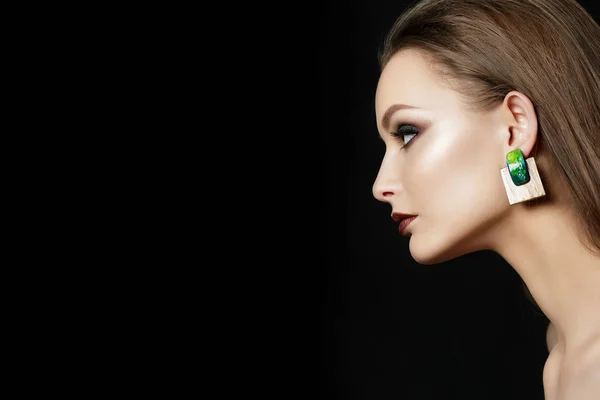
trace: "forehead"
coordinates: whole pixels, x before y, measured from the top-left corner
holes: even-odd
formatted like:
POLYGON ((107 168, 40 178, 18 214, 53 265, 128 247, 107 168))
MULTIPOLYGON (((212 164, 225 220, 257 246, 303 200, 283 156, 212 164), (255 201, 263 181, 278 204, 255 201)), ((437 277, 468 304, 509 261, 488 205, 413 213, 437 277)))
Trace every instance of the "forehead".
POLYGON ((405 49, 395 54, 386 65, 381 74, 377 86, 375 103, 378 125, 385 110, 393 104, 406 104, 425 109, 431 112, 435 112, 441 109, 446 109, 456 102, 456 94, 450 89, 441 83, 435 72, 431 68, 430 59, 412 49, 405 49))

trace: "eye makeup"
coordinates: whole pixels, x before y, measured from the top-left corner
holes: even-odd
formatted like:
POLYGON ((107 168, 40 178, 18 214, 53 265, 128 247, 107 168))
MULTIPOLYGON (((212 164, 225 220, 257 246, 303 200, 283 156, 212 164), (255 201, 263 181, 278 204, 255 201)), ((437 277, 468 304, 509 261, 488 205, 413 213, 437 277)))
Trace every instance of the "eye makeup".
POLYGON ((406 136, 412 136, 413 138, 419 134, 419 128, 413 125, 409 124, 399 124, 398 129, 391 132, 394 137, 400 141, 402 145, 401 149, 403 148, 413 141, 412 138, 407 141, 405 139, 406 136))

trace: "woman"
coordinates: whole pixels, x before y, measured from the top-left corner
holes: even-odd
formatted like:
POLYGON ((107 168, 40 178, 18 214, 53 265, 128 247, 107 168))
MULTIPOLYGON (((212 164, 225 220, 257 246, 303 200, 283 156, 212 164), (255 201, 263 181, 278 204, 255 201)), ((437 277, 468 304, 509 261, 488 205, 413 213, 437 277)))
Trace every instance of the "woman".
POLYGON ((410 254, 420 264, 440 263, 481 249, 498 252, 519 273, 537 304, 550 321, 547 336, 549 355, 542 374, 546 400, 600 399, 600 26, 576 0, 425 0, 415 3, 399 17, 386 38, 380 57, 381 71, 374 100, 378 131, 387 148, 372 190, 377 199, 390 204, 393 218, 399 225, 400 233, 409 237, 410 254))

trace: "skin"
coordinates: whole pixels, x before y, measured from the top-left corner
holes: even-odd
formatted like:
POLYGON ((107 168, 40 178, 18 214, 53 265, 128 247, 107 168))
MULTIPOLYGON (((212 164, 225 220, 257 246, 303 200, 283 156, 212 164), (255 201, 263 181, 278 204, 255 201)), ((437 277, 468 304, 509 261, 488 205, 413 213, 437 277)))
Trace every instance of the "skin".
POLYGON ((600 399, 600 257, 589 252, 578 239, 577 228, 569 201, 559 183, 550 176, 544 176, 544 185, 555 190, 552 198, 535 207, 527 207, 524 202, 510 206, 499 170, 506 167, 505 155, 518 147, 528 159, 537 139, 538 121, 534 106, 526 95, 513 90, 489 112, 474 112, 466 109, 458 93, 447 87, 429 67, 428 59, 417 51, 405 49, 393 56, 380 75, 375 100, 377 127, 386 149, 373 189, 374 198, 390 204, 392 212, 419 215, 408 228, 410 254, 420 264, 437 264, 478 250, 492 250, 500 254, 522 277, 537 303, 551 322, 547 338, 550 353, 544 369, 544 386, 547 399, 600 399), (408 144, 403 148, 403 139, 392 136, 401 124, 409 124, 418 128, 418 135, 405 137, 408 144), (384 126, 382 119, 385 111, 395 104, 407 104, 421 109, 398 110, 392 114, 389 126, 384 126))

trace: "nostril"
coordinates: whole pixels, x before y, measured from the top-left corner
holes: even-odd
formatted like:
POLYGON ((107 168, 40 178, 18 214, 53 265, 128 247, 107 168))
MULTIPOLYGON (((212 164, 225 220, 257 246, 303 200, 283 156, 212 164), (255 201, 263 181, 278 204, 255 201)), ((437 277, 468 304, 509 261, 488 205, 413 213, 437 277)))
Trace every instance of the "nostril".
POLYGON ((394 195, 395 195, 396 189, 394 182, 392 182, 379 176, 374 183, 372 187, 372 192, 374 197, 378 200, 384 202, 389 202, 394 195))
POLYGON ((392 191, 387 190, 383 190, 379 189, 381 190, 373 190, 373 194, 376 199, 383 202, 389 202, 394 194, 392 191))

